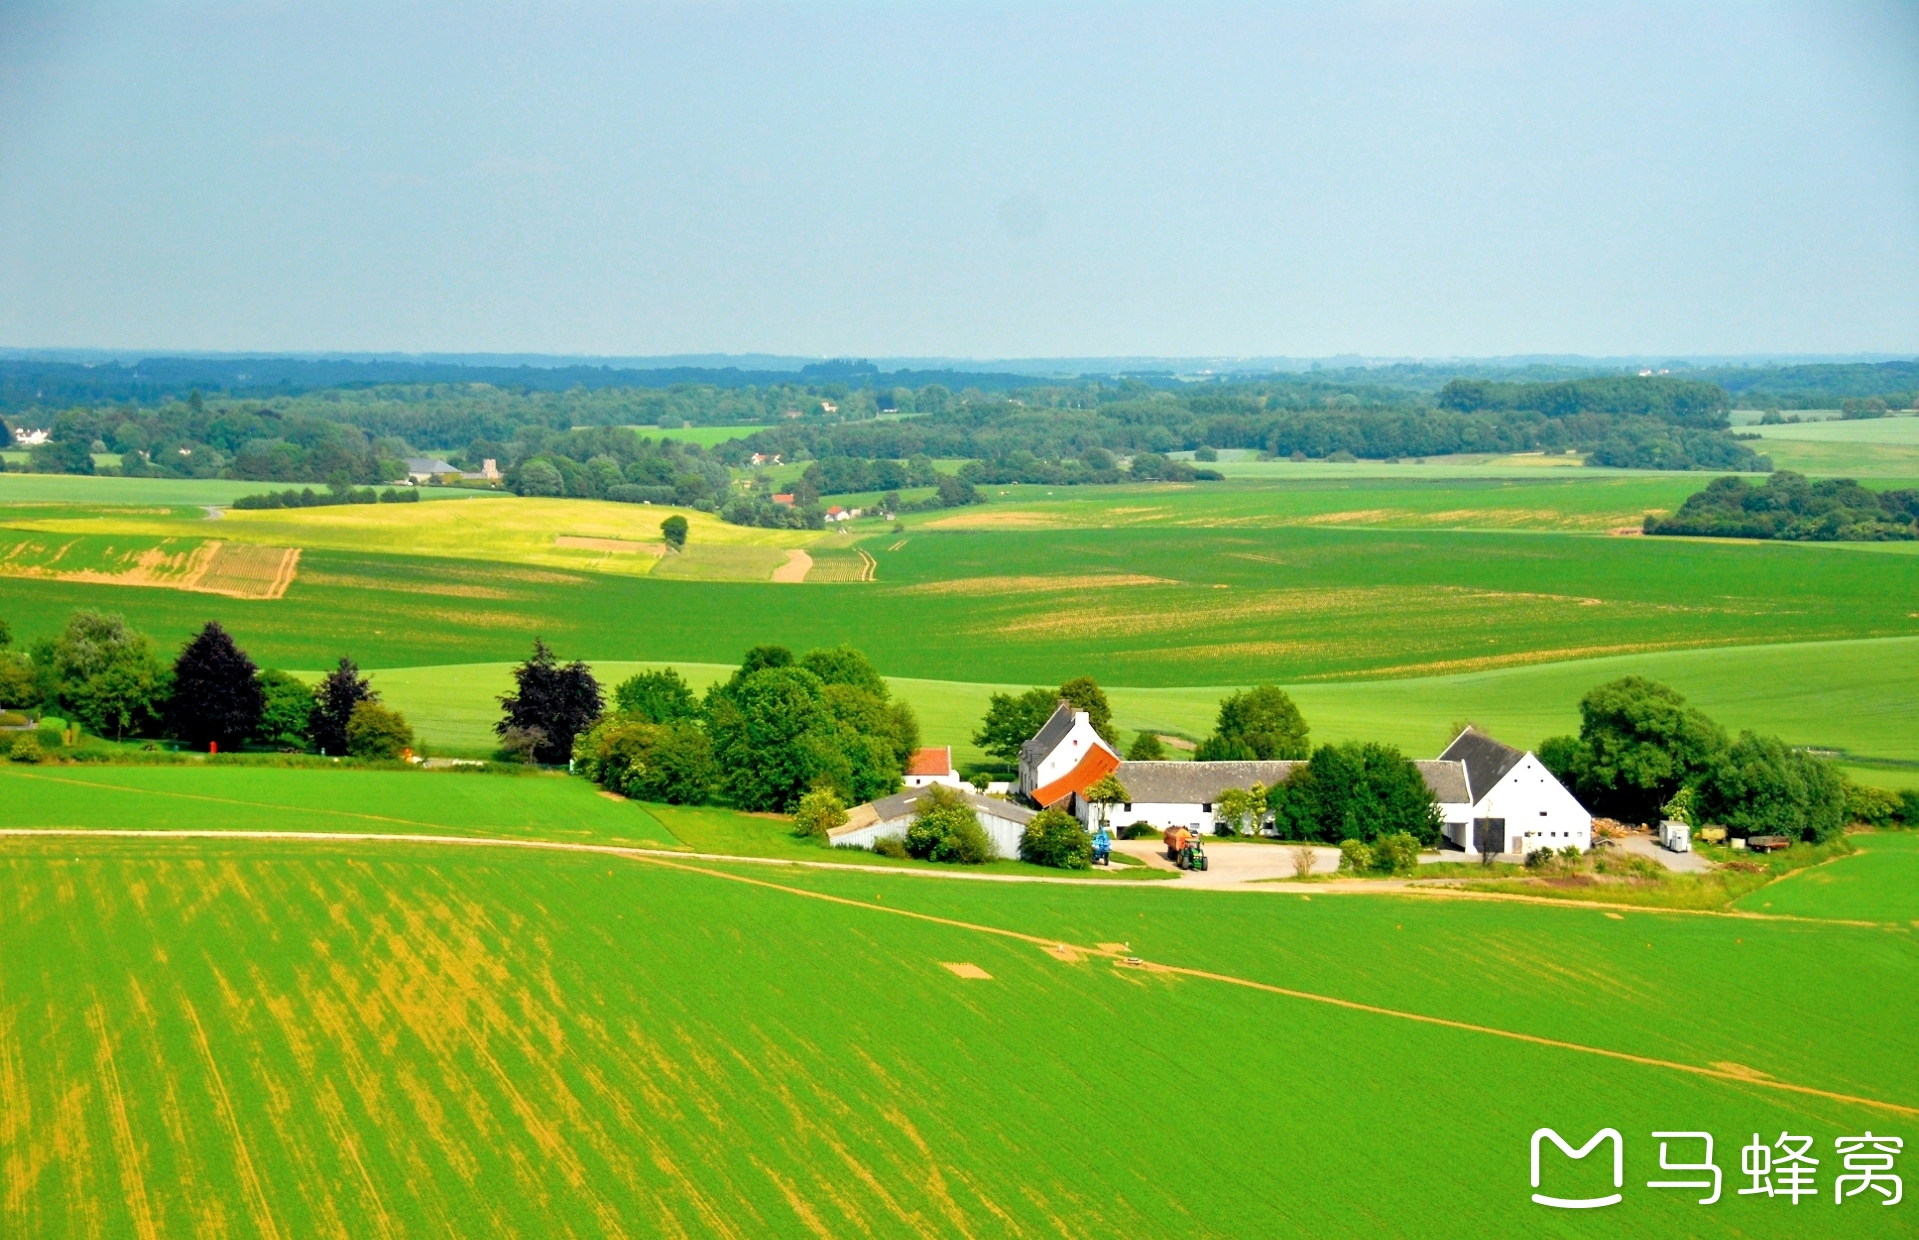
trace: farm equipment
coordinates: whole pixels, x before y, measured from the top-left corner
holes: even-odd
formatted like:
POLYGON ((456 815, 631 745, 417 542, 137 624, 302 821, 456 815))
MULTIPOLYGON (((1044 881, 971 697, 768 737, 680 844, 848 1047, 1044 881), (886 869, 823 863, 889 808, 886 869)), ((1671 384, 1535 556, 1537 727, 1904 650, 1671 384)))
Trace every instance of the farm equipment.
POLYGON ((1178 868, 1185 870, 1203 871, 1207 869, 1207 860, 1203 844, 1197 834, 1185 827, 1174 827, 1167 830, 1164 835, 1168 859, 1174 862, 1178 868))
POLYGON ((1111 867, 1112 840, 1102 823, 1092 838, 1092 847, 1091 864, 1111 867))

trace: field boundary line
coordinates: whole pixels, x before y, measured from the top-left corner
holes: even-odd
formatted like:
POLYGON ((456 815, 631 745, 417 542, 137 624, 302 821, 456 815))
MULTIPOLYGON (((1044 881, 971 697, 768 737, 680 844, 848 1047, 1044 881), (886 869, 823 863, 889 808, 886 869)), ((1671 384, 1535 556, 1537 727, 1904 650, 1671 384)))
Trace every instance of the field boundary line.
MULTIPOLYGON (((689 859, 754 862, 777 865, 805 864, 770 858, 753 859, 700 854, 694 856, 628 846, 488 837, 414 836, 370 833, 54 828, 0 828, 0 838, 96 836, 110 838, 243 839, 313 843, 346 841, 446 845, 573 852, 624 857, 661 867, 783 892, 787 894, 1036 945, 1053 955, 1104 957, 1118 965, 1127 958, 1123 952, 1067 943, 1058 939, 854 899, 686 863, 689 859)), ((1147 971, 1196 978, 1364 1013, 1503 1038, 1724 1081, 1833 1100, 1919 1118, 1919 1107, 1841 1093, 1775 1079, 1751 1076, 1447 1018, 1386 1007, 1195 968, 1141 960, 1135 967, 1147 971)), ((915 873, 878 867, 838 866, 867 873, 915 873)))
MULTIPOLYGON (((650 850, 640 845, 593 844, 587 841, 521 840, 505 836, 400 835, 385 833, 87 828, 73 827, 0 828, 0 836, 43 834, 150 835, 187 837, 389 839, 430 843, 487 842, 561 848, 599 847, 697 860, 781 865, 859 873, 881 873, 942 880, 1138 888, 1225 893, 1237 892, 1294 896, 1404 896, 1432 899, 1482 900, 1558 908, 1695 916, 1883 929, 1889 922, 1756 912, 1742 909, 1685 909, 1596 901, 1580 901, 1505 892, 1468 891, 1452 887, 1426 887, 1389 883, 1348 887, 1293 888, 1278 882, 1251 882, 1230 886, 1189 885, 1178 881, 1117 881, 1037 875, 973 873, 790 858, 758 857, 662 847, 650 850)), ((12 775, 57 784, 219 804, 270 811, 319 814, 366 822, 444 829, 448 824, 344 810, 286 805, 165 790, 152 790, 13 770, 12 775)))

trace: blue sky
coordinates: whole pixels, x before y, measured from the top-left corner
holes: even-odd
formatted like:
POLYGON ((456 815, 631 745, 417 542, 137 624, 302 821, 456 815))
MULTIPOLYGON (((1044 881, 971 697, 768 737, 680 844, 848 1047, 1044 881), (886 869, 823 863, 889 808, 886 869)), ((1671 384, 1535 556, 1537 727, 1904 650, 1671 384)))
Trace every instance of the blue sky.
POLYGON ((193 4, 0 6, 0 345, 247 350, 531 351, 631 355, 705 351, 884 356, 1695 354, 1919 351, 1919 7, 1840 5, 744 4, 642 5, 193 4))

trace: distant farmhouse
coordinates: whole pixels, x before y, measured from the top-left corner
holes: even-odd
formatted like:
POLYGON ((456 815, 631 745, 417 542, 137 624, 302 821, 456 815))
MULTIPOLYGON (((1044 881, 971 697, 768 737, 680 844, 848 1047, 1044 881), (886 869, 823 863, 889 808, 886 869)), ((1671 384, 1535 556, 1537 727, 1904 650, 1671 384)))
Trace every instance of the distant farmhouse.
MULTIPOLYGON (((923 786, 851 808, 846 823, 829 831, 829 843, 836 847, 870 847, 881 838, 903 838, 914 819, 920 798, 927 795, 923 786)), ((980 795, 969 788, 964 788, 957 793, 972 809, 1000 857, 1018 858, 1020 839, 1036 812, 1008 800, 980 795)))
POLYGON ((454 478, 470 481, 482 480, 497 481, 503 478, 495 459, 490 458, 483 461, 480 471, 463 471, 440 458, 410 457, 403 460, 409 480, 415 484, 429 482, 437 479, 454 478))
MULTIPOLYGON (((1091 828, 1098 811, 1082 794, 1105 775, 1114 775, 1134 800, 1105 808, 1107 824, 1115 829, 1141 823, 1212 833, 1219 821, 1215 803, 1224 790, 1285 784, 1297 763, 1288 761, 1126 762, 1093 731, 1088 716, 1064 703, 1020 750, 1018 791, 1038 806, 1067 808, 1091 828)), ((1476 857, 1482 839, 1495 853, 1522 853, 1542 848, 1591 847, 1591 816, 1531 753, 1515 749, 1468 728, 1436 759, 1414 763, 1441 808, 1448 845, 1476 857)))

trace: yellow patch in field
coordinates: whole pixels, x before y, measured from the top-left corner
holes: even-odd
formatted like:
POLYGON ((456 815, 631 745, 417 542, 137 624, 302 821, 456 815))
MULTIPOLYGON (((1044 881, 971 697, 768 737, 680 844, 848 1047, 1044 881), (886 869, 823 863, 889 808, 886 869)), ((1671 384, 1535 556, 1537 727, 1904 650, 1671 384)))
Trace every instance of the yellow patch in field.
POLYGON ((797 549, 787 550, 785 562, 772 571, 770 580, 776 583, 796 583, 805 581, 813 565, 812 557, 805 551, 797 549))
POLYGON ((182 587, 194 591, 251 599, 276 599, 283 596, 295 577, 301 549, 216 542, 208 544, 214 551, 196 579, 182 587))
POLYGON ((1771 1074, 1734 1061, 1715 1061, 1710 1065, 1719 1071, 1751 1079, 1768 1080, 1773 1079, 1771 1074))
POLYGON ((641 542, 623 539, 590 537, 567 535, 555 535, 554 545, 561 548, 595 550, 616 554, 643 554, 657 557, 665 554, 665 544, 641 542))
POLYGON ((187 544, 168 539, 152 545, 120 548, 109 545, 96 552, 76 551, 78 540, 59 541, 40 536, 0 545, 0 575, 110 585, 165 588, 253 599, 276 599, 283 596, 298 570, 299 549, 209 541, 187 544))
POLYGON ((955 975, 963 979, 974 980, 992 980, 991 975, 975 964, 963 962, 941 962, 941 966, 955 975))
POLYGON ((927 523, 923 528, 930 529, 1042 529, 1071 528, 1075 523, 1058 514, 1029 510, 1002 510, 985 509, 966 512, 927 523))

